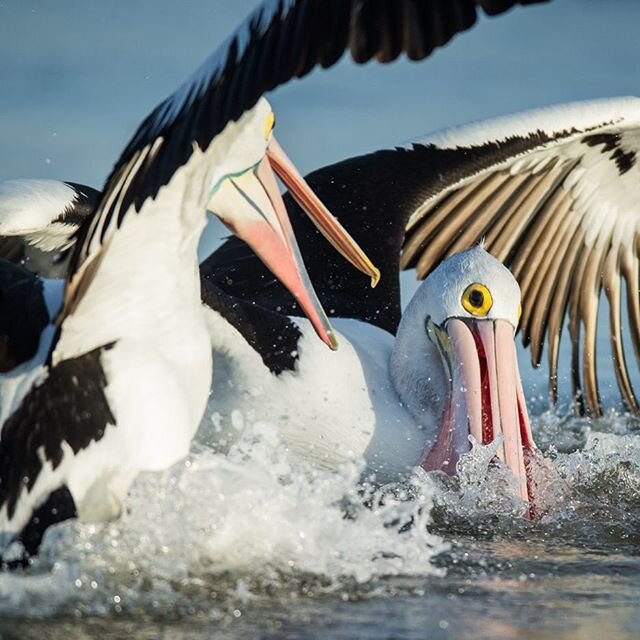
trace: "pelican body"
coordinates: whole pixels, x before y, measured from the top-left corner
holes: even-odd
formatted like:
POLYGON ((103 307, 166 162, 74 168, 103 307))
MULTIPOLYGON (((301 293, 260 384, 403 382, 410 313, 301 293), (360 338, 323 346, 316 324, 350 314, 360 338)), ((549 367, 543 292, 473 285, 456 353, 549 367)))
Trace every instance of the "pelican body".
POLYGON ((237 436, 238 412, 247 420, 276 424, 293 458, 334 469, 349 460, 365 460, 366 475, 381 483, 399 480, 417 466, 453 474, 460 457, 470 449, 472 439, 485 445, 500 437, 499 456, 519 480, 520 496, 526 502, 531 497, 526 463, 534 448, 518 367, 514 341, 520 306, 520 290, 509 271, 479 246, 449 258, 436 268, 419 288, 403 314, 396 336, 374 325, 357 319, 336 318, 332 321, 342 348, 336 353, 324 353, 311 338, 311 328, 306 321, 264 310, 259 317, 254 305, 256 332, 273 322, 281 339, 277 353, 267 337, 262 342, 243 334, 226 321, 213 302, 208 305, 206 315, 213 346, 215 366, 213 397, 214 424, 202 432, 204 441, 224 450, 237 436))

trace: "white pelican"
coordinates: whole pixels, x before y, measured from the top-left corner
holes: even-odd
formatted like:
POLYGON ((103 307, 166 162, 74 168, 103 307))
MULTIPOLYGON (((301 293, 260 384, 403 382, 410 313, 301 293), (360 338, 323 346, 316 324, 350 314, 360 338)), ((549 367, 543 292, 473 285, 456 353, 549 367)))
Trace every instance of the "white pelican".
MULTIPOLYGON (((338 317, 332 322, 341 343, 340 351, 325 353, 314 344, 311 327, 305 319, 289 317, 258 305, 243 304, 235 298, 235 312, 247 314, 242 323, 229 322, 220 299, 226 296, 217 286, 206 285, 204 300, 208 303, 207 320, 214 347, 214 368, 224 373, 213 384, 215 427, 202 434, 205 441, 221 449, 238 435, 235 422, 238 409, 248 419, 276 424, 293 456, 332 469, 352 458, 364 458, 367 475, 373 474, 378 482, 397 481, 417 465, 453 474, 460 455, 470 449, 470 435, 479 443, 491 443, 499 433, 504 437, 499 454, 520 482, 520 495, 526 502, 530 496, 525 462, 535 449, 518 369, 514 340, 520 309, 520 290, 509 270, 479 246, 445 259, 425 280, 405 310, 395 335, 359 317, 338 317), (255 340, 255 332, 265 334, 268 326, 273 340, 255 340)), ((274 291, 273 306, 281 301, 274 291)))
MULTIPOLYGON (((598 306, 603 288, 608 299, 612 358, 622 398, 628 410, 637 414, 640 409, 632 387, 622 335, 622 298, 625 294, 629 333, 637 361, 640 353, 640 299, 638 291, 640 238, 640 196, 637 154, 640 150, 640 98, 616 98, 555 106, 450 129, 417 140, 411 144, 350 159, 319 170, 306 177, 312 188, 337 215, 385 274, 415 267, 418 277, 423 279, 442 259, 483 239, 487 249, 513 271, 523 291, 523 314, 520 328, 524 344, 530 346, 533 366, 541 363, 543 347, 547 342, 552 400, 556 397, 560 335, 567 314, 572 347, 572 380, 579 409, 599 416, 601 409, 597 385, 595 352, 598 306)), ((398 279, 383 277, 377 289, 353 297, 356 282, 323 248, 318 248, 315 231, 294 214, 292 221, 311 279, 317 281, 321 275, 333 283, 331 287, 319 283, 318 294, 330 316, 358 318, 395 333, 401 314, 398 279)), ((245 257, 241 243, 230 241, 200 267, 208 280, 230 294, 249 298, 270 309, 274 299, 283 313, 298 313, 295 304, 270 284, 272 279, 245 257)), ((285 198, 291 211, 295 205, 285 198)))
MULTIPOLYGON (((293 77, 303 76, 315 66, 331 67, 348 47, 355 61, 391 61, 405 51, 413 60, 422 58, 476 21, 476 2, 457 0, 445 4, 407 0, 387 6, 371 0, 341 1, 286 0, 266 3, 171 96, 159 105, 139 127, 111 173, 96 210, 81 227, 70 261, 63 307, 57 319, 59 330, 49 350, 48 368, 4 424, 0 438, 0 531, 7 542, 20 536, 28 552, 37 548, 46 525, 77 513, 81 518, 104 519, 119 514, 123 497, 138 471, 164 468, 184 456, 205 407, 211 376, 210 340, 201 307, 196 252, 207 206, 255 245, 259 254, 285 246, 292 255, 293 270, 276 261, 273 272, 285 280, 325 341, 334 346, 331 332, 306 284, 288 225, 275 204, 275 179, 265 168, 265 156, 277 155, 277 145, 269 149, 273 116, 262 94, 293 77), (263 229, 277 223, 278 239, 264 242, 252 221, 262 216, 263 229)), ((325 216, 317 220, 329 240, 374 279, 378 276, 364 255, 356 251, 339 226, 325 216)), ((517 2, 498 0, 479 0, 488 13, 499 13, 517 2)), ((308 206, 304 192, 295 194, 308 206)))

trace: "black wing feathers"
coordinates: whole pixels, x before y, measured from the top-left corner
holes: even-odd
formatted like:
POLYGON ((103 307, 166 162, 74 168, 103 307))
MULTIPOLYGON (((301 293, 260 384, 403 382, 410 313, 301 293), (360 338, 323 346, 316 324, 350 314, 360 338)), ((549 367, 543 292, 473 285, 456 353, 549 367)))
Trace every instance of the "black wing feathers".
POLYGON ((64 183, 75 191, 76 195, 70 207, 66 210, 62 212, 56 221, 80 226, 88 216, 89 217, 95 210, 100 201, 102 195, 101 192, 86 185, 73 182, 65 181, 64 183))
POLYGON ((114 214, 119 225, 125 212, 133 205, 137 211, 148 198, 154 198, 162 186, 168 183, 176 170, 187 162, 193 152, 193 143, 205 150, 227 124, 255 105, 260 96, 295 77, 302 77, 315 66, 330 67, 348 48, 355 62, 364 63, 375 57, 384 62, 389 62, 405 52, 414 60, 424 58, 436 47, 445 44, 457 33, 470 27, 476 18, 478 4, 488 13, 499 13, 515 5, 535 0, 382 0, 282 0, 257 10, 218 53, 194 75, 190 81, 156 108, 144 121, 124 151, 107 182, 103 199, 97 213, 103 220, 101 225, 88 223, 79 231, 77 247, 69 267, 72 275, 87 257, 93 236, 100 225, 103 231, 111 225, 114 214), (153 153, 147 153, 132 177, 128 175, 147 147, 153 145, 159 137, 164 140, 153 153))
POLYGON ((20 406, 5 422, 0 433, 0 508, 6 504, 9 518, 13 516, 22 490, 31 491, 43 468, 42 458, 51 463, 54 470, 61 464, 64 455, 62 444, 66 442, 75 454, 103 437, 106 426, 115 422, 104 393, 107 382, 100 361, 100 354, 113 345, 107 345, 78 357, 60 362, 52 369, 43 383, 31 389, 20 406), (18 459, 23 463, 14 464, 18 459))

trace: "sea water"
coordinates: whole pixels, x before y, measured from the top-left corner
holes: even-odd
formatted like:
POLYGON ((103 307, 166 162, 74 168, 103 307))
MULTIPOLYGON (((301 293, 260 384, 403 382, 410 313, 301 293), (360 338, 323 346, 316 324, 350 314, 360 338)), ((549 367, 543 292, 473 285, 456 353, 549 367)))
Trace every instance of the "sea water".
POLYGON ((513 479, 506 469, 491 464, 493 447, 475 447, 461 462, 457 479, 418 471, 403 484, 382 488, 360 487, 358 460, 335 473, 290 465, 275 427, 264 424, 245 425, 243 434, 227 456, 213 454, 204 445, 196 445, 188 459, 162 474, 146 474, 137 479, 120 520, 102 524, 61 523, 47 532, 39 557, 28 570, 0 574, 0 638, 134 637, 325 637, 515 637, 518 633, 536 630, 544 637, 590 637, 596 627, 600 633, 640 633, 637 600, 640 572, 637 554, 640 537, 640 442, 635 421, 613 414, 597 422, 566 418, 549 411, 534 419, 534 431, 541 442, 561 429, 571 433, 562 446, 550 445, 536 467, 540 512, 534 521, 522 518, 522 504, 507 491, 513 479))

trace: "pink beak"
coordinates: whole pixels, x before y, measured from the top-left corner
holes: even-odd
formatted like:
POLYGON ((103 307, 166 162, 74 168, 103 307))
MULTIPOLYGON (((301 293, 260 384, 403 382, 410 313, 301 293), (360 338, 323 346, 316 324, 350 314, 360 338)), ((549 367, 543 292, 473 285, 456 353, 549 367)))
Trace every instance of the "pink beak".
POLYGON ((319 200, 272 137, 264 157, 254 169, 235 177, 230 176, 226 182, 212 197, 209 207, 236 235, 248 244, 272 272, 292 294, 322 340, 332 349, 337 349, 337 339, 308 277, 277 182, 274 170, 278 174, 305 211, 328 239, 350 262, 369 275, 373 283, 377 283, 379 272, 356 243, 319 200))
POLYGON ((427 470, 440 469, 451 475, 455 473, 457 460, 470 449, 469 434, 480 444, 491 444, 499 435, 503 437, 496 456, 506 464, 519 482, 519 496, 529 504, 530 515, 533 515, 533 489, 528 460, 535 447, 532 435, 518 367, 513 326, 505 320, 476 320, 453 318, 445 322, 444 329, 449 338, 449 345, 438 344, 450 374, 451 384, 436 442, 426 454, 421 466, 427 470))
POLYGON ((273 169, 289 190, 291 194, 299 205, 309 216, 312 221, 328 241, 355 267, 370 277, 372 287, 376 286, 380 278, 380 273, 350 235, 314 193, 289 159, 273 135, 267 150, 267 156, 273 169))

